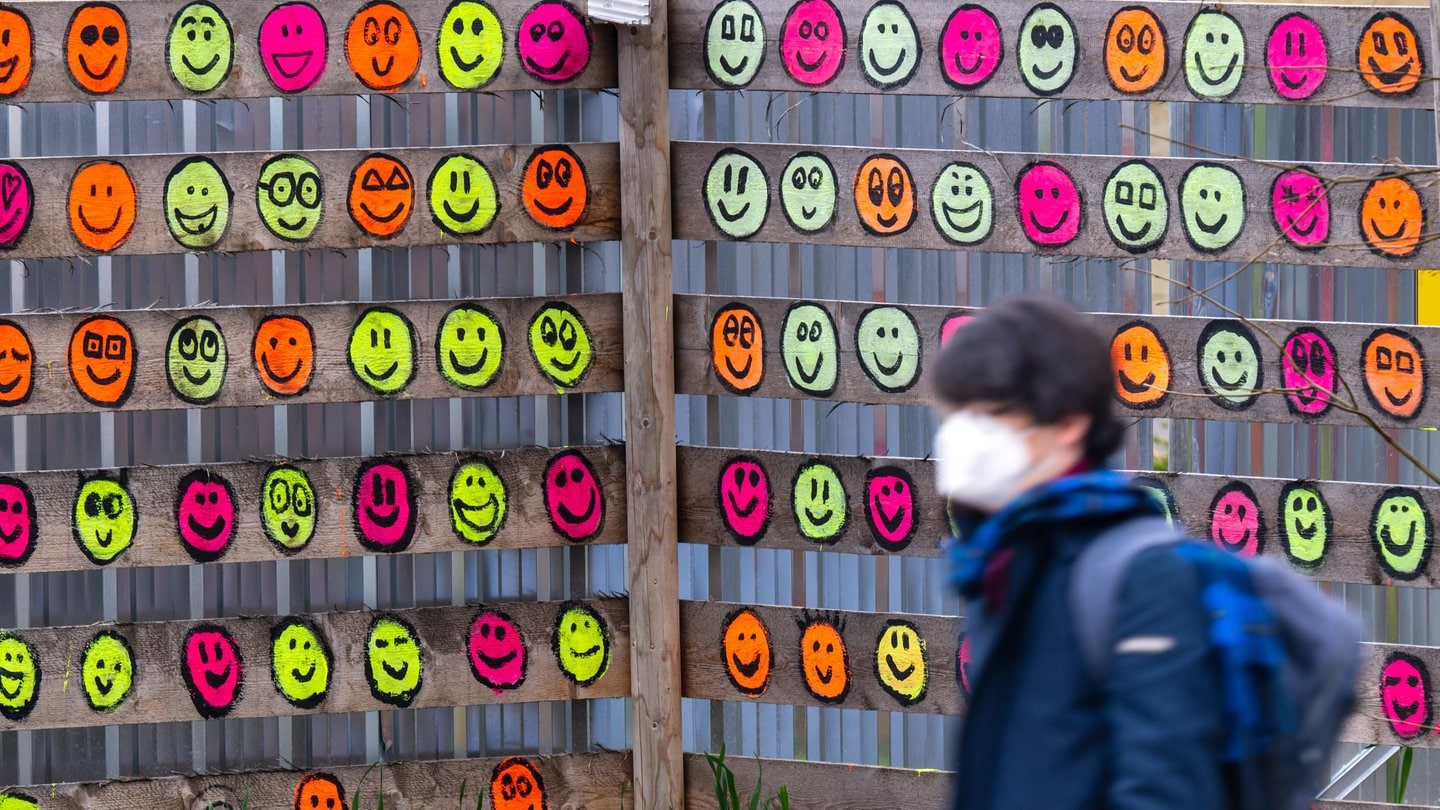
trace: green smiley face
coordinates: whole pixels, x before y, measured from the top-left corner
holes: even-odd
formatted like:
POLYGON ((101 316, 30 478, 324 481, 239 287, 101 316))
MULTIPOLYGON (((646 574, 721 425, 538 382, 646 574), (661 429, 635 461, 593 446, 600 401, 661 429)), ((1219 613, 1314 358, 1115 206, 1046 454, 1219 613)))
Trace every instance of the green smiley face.
POLYGON ((897 393, 910 389, 919 378, 921 363, 921 349, 919 332, 913 317, 903 309, 891 306, 881 306, 867 309, 856 325, 856 344, 861 367, 874 384, 883 391, 897 393))
POLYGON ((373 696, 379 701, 404 708, 410 704, 422 685, 423 663, 418 637, 413 627, 399 618, 381 616, 372 623, 368 637, 365 671, 373 696))
POLYGON ((456 236, 473 236, 484 232, 493 222, 499 209, 499 202, 493 178, 488 170, 475 158, 462 154, 454 154, 445 158, 437 164, 429 179, 429 203, 433 221, 445 233, 456 236))
POLYGON ((411 323, 398 311, 387 307, 375 307, 365 311, 355 324, 349 342, 348 356, 351 369, 362 383, 377 394, 388 396, 399 393, 413 380, 416 371, 415 356, 417 351, 416 340, 411 323))
POLYGON ((1208 323, 1197 342, 1197 366, 1203 386, 1216 404, 1231 410, 1241 410, 1249 407, 1256 399, 1258 390, 1263 386, 1263 369, 1260 363, 1259 345, 1250 329, 1237 320, 1219 320, 1208 323))
POLYGON ((1303 570, 1312 571, 1323 565, 1327 550, 1328 537, 1333 525, 1332 517, 1325 499, 1315 485, 1300 480, 1285 485, 1280 496, 1280 517, 1286 552, 1292 563, 1303 570))
POLYGON ((39 810, 40 806, 36 800, 24 794, 16 793, 4 792, 0 794, 0 810, 39 810))
POLYGON ((1144 161, 1135 160, 1124 163, 1113 172, 1106 183, 1102 206, 1104 223, 1110 236, 1117 246, 1132 253, 1140 253, 1159 246, 1168 228, 1168 199, 1162 179, 1153 167, 1144 161))
POLYGON ((984 241, 992 232, 994 207, 993 190, 986 176, 975 166, 966 162, 953 162, 944 167, 932 188, 931 197, 931 215, 937 229, 945 240, 958 245, 972 245, 984 241))
POLYGON ((743 88, 754 79, 764 61, 766 41, 763 19, 758 9, 748 0, 726 0, 715 7, 707 21, 703 46, 703 59, 711 79, 721 86, 733 89, 743 88))
POLYGON ((801 466, 795 478, 792 488, 792 505, 799 530, 806 538, 821 544, 832 544, 840 538, 847 524, 847 495, 838 472, 826 462, 813 458, 801 466))
POLYGON ((320 222, 323 204, 322 181, 317 167, 307 159, 298 155, 288 154, 272 158, 262 166, 256 188, 257 206, 262 222, 275 236, 286 241, 299 242, 308 240, 320 222))
POLYGON ((1039 95, 1052 95, 1064 89, 1073 77, 1077 51, 1077 45, 1074 26, 1067 14, 1057 5, 1046 1, 1033 7, 1021 23, 1018 44, 1018 62, 1022 79, 1030 90, 1039 95))
POLYGON ((838 377, 839 350, 836 327, 830 313, 821 306, 802 302, 790 305, 784 321, 782 335, 782 356, 788 380, 793 387, 815 396, 829 396, 834 390, 838 377))
POLYGON ((1179 518, 1177 506, 1173 494, 1167 485, 1159 479, 1149 476, 1136 476, 1133 480, 1135 485, 1147 494, 1157 504, 1161 507, 1164 517, 1169 524, 1175 525, 1179 518))
POLYGON ((1377 502, 1372 513, 1372 539, 1376 545, 1381 567, 1394 578, 1405 580, 1414 579, 1423 571, 1429 552, 1429 516, 1417 491, 1408 488, 1396 487, 1387 490, 1377 502))
POLYGON ((904 6, 892 0, 883 0, 870 8, 863 21, 858 43, 862 72, 867 82, 882 90, 895 88, 906 84, 912 77, 919 63, 921 47, 914 21, 904 6))
POLYGON ((786 164, 781 176, 780 197, 784 214, 791 227, 803 233, 814 233, 824 230, 832 223, 836 209, 838 185, 833 167, 821 153, 807 151, 796 154, 786 164))
POLYGON ((73 512, 73 530, 74 536, 83 553, 93 564, 104 565, 112 561, 129 548, 134 538, 138 519, 133 498, 122 482, 113 479, 96 477, 83 480, 77 494, 73 512))
POLYGON ((579 312, 569 305, 561 302, 551 302, 539 309, 529 324, 529 343, 532 356, 542 374, 560 388, 572 388, 578 385, 590 369, 593 358, 593 349, 588 329, 579 312))
POLYGON ((1211 163, 1197 163, 1187 170, 1181 181, 1179 199, 1183 225, 1187 239, 1196 250, 1217 252, 1227 247, 1237 239, 1244 226, 1246 201, 1243 184, 1238 174, 1227 167, 1211 163))
POLYGON ((483 545, 493 539, 503 525, 507 512, 507 491, 503 481, 490 465, 481 460, 460 464, 452 476, 449 489, 451 525, 457 536, 468 542, 483 545))
POLYGON ((553 633, 552 644, 560 668, 565 675, 577 685, 586 686, 593 684, 607 671, 610 658, 610 639, 605 620, 591 607, 583 603, 573 602, 563 605, 553 633))
POLYGON ((228 228, 233 194, 226 178, 211 160, 201 157, 192 157, 176 165, 167 178, 164 199, 166 219, 172 237, 182 246, 197 250, 210 248, 220 241, 228 228))
POLYGON ((499 323, 490 312, 477 306, 461 305, 450 310, 440 324, 436 338, 436 356, 438 369, 442 377, 452 385, 467 390, 482 390, 493 382, 500 369, 504 351, 504 335, 499 323))
POLYGON ((332 661, 332 655, 323 637, 314 626, 297 617, 290 617, 277 624, 272 631, 271 665, 274 685, 282 697, 294 706, 304 709, 314 708, 327 697, 332 661))
POLYGON ((704 202, 714 224, 723 234, 734 239, 746 239, 758 232, 766 219, 770 198, 767 178, 763 168, 753 157, 737 149, 727 148, 717 154, 707 171, 703 188, 704 202))
POLYGON ((87 701, 92 710, 103 713, 111 712, 123 703, 132 690, 135 673, 135 666, 133 653, 125 637, 116 632, 107 630, 99 633, 90 640, 85 649, 81 670, 81 685, 87 701))
POLYGON ((1245 62, 1245 43, 1243 33, 1237 21, 1228 14, 1218 11, 1203 11, 1195 16, 1186 32, 1183 56, 1184 71, 1189 89, 1198 97, 1211 100, 1221 100, 1233 94, 1240 84, 1245 62))
POLYGON ((37 699, 41 673, 39 663, 33 647, 19 636, 12 633, 0 633, 0 714, 12 721, 22 720, 32 710, 37 699))
POLYGON ((439 68, 444 79, 457 90, 474 90, 484 86, 493 80, 503 60, 505 37, 501 24, 495 12, 487 3, 474 0, 458 0, 449 6, 442 20, 437 37, 437 52, 439 68))
POLYGON ((228 364, 228 355, 223 335, 218 324, 208 317, 196 316, 177 324, 171 332, 167 347, 167 375, 171 389, 180 399, 193 404, 202 404, 213 400, 218 394, 225 381, 228 364))
POLYGON ((182 8, 173 19, 167 44, 167 60, 172 78, 184 89, 194 93, 205 93, 217 88, 228 76, 234 63, 233 32, 229 21, 217 7, 208 2, 194 2, 182 8))
POLYGON ((306 472, 296 467, 277 465, 268 470, 262 486, 261 518, 267 536, 287 554, 305 548, 315 531, 317 501, 313 486, 306 472))

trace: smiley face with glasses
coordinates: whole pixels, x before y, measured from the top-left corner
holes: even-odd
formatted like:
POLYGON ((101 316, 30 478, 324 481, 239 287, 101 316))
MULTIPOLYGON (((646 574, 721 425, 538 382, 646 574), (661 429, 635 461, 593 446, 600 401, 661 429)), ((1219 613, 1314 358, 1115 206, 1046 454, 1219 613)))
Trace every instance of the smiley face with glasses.
POLYGON ((308 240, 320 222, 323 205, 323 188, 320 174, 316 166, 304 157, 292 154, 284 154, 271 159, 262 166, 256 188, 257 206, 262 220, 268 229, 279 238, 294 242, 308 240))

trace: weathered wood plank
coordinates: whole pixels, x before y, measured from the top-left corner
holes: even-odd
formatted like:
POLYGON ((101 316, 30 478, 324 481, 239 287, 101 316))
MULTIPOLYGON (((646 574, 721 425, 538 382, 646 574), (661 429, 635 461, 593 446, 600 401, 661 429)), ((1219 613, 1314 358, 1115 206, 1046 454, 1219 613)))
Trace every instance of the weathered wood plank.
POLYGON ((185 721, 207 716, 246 717, 381 710, 399 706, 428 707, 624 696, 630 689, 628 619, 625 599, 609 599, 584 603, 583 613, 570 612, 583 603, 524 603, 415 609, 389 612, 336 612, 303 616, 314 634, 279 635, 283 660, 272 657, 272 643, 286 619, 267 617, 28 629, 10 634, 5 650, 40 662, 38 690, 27 686, 25 665, 5 663, 6 694, 0 702, 0 729, 29 729, 185 721), (109 706, 123 693, 123 677, 102 679, 121 657, 117 641, 96 644, 87 664, 87 649, 100 631, 125 638, 131 658, 132 689, 105 713, 91 705, 109 706), (332 652, 327 688, 320 691, 320 660, 285 642, 313 643, 316 638, 332 652), (399 653, 408 643, 400 638, 411 638, 418 646, 421 665, 418 687, 413 674, 414 660, 399 653), (601 644, 594 628, 597 615, 604 629, 604 644, 591 658, 579 659, 569 653, 601 644), (589 624, 589 632, 554 642, 557 627, 589 624), (525 650, 497 641, 500 627, 512 641, 517 628, 525 650), (486 607, 501 612, 510 624, 499 618, 476 624, 486 607), (381 666, 394 666, 371 680, 367 656, 381 666), (387 623, 371 638, 372 624, 383 619, 400 620, 410 628, 387 623), (497 664, 471 655, 471 646, 494 659, 517 655, 497 664), (562 670, 556 644, 564 646, 572 670, 562 670), (192 673, 202 684, 192 690, 186 677, 192 673), (28 712, 22 715, 27 695, 35 695, 28 712), (191 631, 204 633, 191 642, 191 631))
MULTIPOLYGON (((788 37, 785 22, 794 4, 787 0, 756 0, 732 5, 713 15, 714 3, 684 0, 671 5, 673 83, 676 88, 1076 99, 1211 100, 1230 90, 1223 100, 1238 103, 1427 108, 1433 99, 1404 69, 1390 87, 1410 92, 1385 94, 1372 91, 1360 71, 1376 72, 1357 61, 1357 51, 1367 55, 1362 37, 1376 9, 1356 6, 1226 3, 1223 9, 1243 36, 1242 50, 1234 50, 1229 37, 1212 45, 1212 52, 1185 49, 1187 34, 1197 13, 1215 8, 1198 2, 1153 2, 1142 5, 1150 16, 1110 23, 1118 11, 1135 5, 1121 0, 1059 4, 1067 20, 1050 15, 1043 25, 1061 25, 1065 36, 1055 47, 1036 48, 1027 41, 1035 24, 1023 25, 1035 3, 988 4, 989 20, 977 13, 962 17, 947 36, 947 27, 960 4, 900 3, 904 13, 884 20, 902 27, 883 39, 870 32, 871 43, 862 50, 866 15, 872 4, 861 0, 837 0, 831 5, 840 22, 812 8, 809 23, 828 22, 825 38, 801 37, 799 17, 788 37), (1300 11, 1317 26, 1307 28, 1307 58, 1285 62, 1284 28, 1272 51, 1283 61, 1266 59, 1273 30, 1280 20, 1300 11), (1185 66, 1201 52, 1215 87, 1196 82, 1206 92, 1203 96, 1190 90, 1185 66), (1314 66, 1317 77, 1308 80, 1304 70, 1286 71, 1288 86, 1270 77, 1270 65, 1314 66), (787 70, 786 45, 792 53, 809 41, 801 55, 813 67, 787 70), (1221 80, 1230 55, 1237 56, 1238 79, 1221 80), (981 62, 981 44, 1001 40, 997 66, 993 49, 981 62), (1128 49, 1118 35, 1125 22, 1133 23, 1128 49), (1109 79, 1106 58, 1114 58, 1118 79, 1109 79), (1145 23, 1151 23, 1151 37, 1139 39, 1145 23), (1059 64, 1055 77, 1040 77, 1059 64), (1055 57, 1062 50, 1070 54, 1068 61, 1055 57), (1067 72, 1073 77, 1057 92, 1067 72), (1132 75, 1118 76, 1121 65, 1132 75)), ((1411 55, 1422 55, 1427 73, 1435 62, 1428 10, 1420 6, 1395 9, 1412 24, 1411 55)), ((1401 68, 1405 55, 1396 53, 1394 63, 1379 64, 1380 71, 1401 68)))

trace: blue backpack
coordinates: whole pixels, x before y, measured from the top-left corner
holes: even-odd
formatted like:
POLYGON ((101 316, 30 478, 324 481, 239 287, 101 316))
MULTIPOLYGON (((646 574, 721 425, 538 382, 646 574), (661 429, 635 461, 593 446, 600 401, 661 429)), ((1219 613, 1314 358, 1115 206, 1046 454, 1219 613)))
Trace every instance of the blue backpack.
POLYGON ((1203 607, 1210 616, 1209 637, 1224 713, 1225 737, 1221 763, 1238 810, 1307 810, 1328 776, 1331 755, 1342 724, 1354 706, 1360 661, 1360 625, 1340 604, 1324 596, 1314 585, 1270 558, 1243 559, 1208 544, 1195 542, 1162 517, 1145 517, 1123 523, 1099 535, 1078 557, 1070 587, 1069 600, 1084 661, 1097 682, 1105 680, 1116 641, 1113 637, 1114 614, 1120 588, 1131 561, 1141 550, 1168 545, 1195 566, 1201 586, 1203 607))

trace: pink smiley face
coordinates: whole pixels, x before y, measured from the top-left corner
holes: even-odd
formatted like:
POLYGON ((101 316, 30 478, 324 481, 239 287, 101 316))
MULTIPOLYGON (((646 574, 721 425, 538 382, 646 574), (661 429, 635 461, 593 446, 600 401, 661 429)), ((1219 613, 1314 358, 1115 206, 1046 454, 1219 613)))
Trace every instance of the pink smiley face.
POLYGON ((300 92, 312 87, 323 77, 328 57, 328 39, 324 20, 315 8, 305 3, 295 2, 277 6, 269 12, 261 23, 258 40, 261 62, 270 79, 278 90, 289 93, 300 92))
POLYGON ((1423 662, 1415 656, 1400 651, 1391 655, 1381 672, 1379 691, 1382 710, 1394 733, 1402 739, 1412 739, 1426 733, 1430 724, 1430 706, 1427 671, 1423 662))
POLYGON ((1017 203, 1022 229, 1032 243, 1044 247, 1059 247, 1073 241, 1078 234, 1081 223, 1081 202, 1080 193, 1073 180, 1064 168, 1053 162, 1043 161, 1032 164, 1022 171, 1017 181, 1017 203))
POLYGON ((197 711, 205 718, 221 717, 228 713, 239 699, 243 683, 243 663, 233 637, 225 629, 212 625, 202 625, 191 630, 187 635, 183 646, 182 675, 197 711))
POLYGON ((947 316, 942 324, 940 334, 940 339, 942 348, 948 344, 959 330, 963 326, 973 318, 970 314, 958 313, 947 316))
POLYGON ((19 165, 8 161, 2 161, 0 165, 0 249, 8 249, 16 246, 30 225, 33 205, 33 191, 28 176, 19 165))
POLYGON ((1324 183, 1316 176, 1303 169, 1295 169, 1283 173, 1277 177, 1272 186, 1272 211, 1277 228, 1290 243, 1301 249, 1314 249, 1323 245, 1328 237, 1330 222, 1329 202, 1324 183))
POLYGON ((580 74, 588 64, 592 49, 591 33, 578 10, 568 3, 557 0, 546 0, 531 8, 522 19, 517 30, 517 48, 524 69, 538 80, 553 83, 565 82, 580 74))
POLYGON ((730 461, 722 470, 719 481, 719 496, 721 511, 726 527, 739 544, 748 546, 756 544, 765 534, 769 524, 771 508, 771 497, 767 473, 758 460, 748 457, 739 457, 730 461))
POLYGON ((478 681, 498 693, 516 688, 523 684, 526 673, 526 646, 519 628, 508 615, 494 610, 485 610, 478 615, 471 626, 468 639, 468 648, 472 672, 478 681))
POLYGON ((981 5, 968 4, 960 7, 949 17, 940 39, 940 55, 942 72, 948 82, 961 89, 972 89, 980 87, 996 72, 1003 58, 1003 43, 996 17, 981 5))
POLYGON ((809 86, 821 86, 832 81, 844 66, 846 33, 843 21, 836 6, 828 0, 800 0, 790 10, 783 24, 780 42, 781 57, 787 71, 796 81, 809 86))
POLYGON ((34 549, 36 509, 33 496, 27 485, 18 479, 0 475, 0 566, 18 566, 26 562, 34 549))
POLYGON ((415 489, 408 469, 399 462, 372 460, 362 465, 356 477, 354 503, 356 525, 362 545, 373 551, 392 553, 402 551, 408 547, 414 533, 416 520, 415 489))
POLYGON ((1324 413, 1330 406, 1332 393, 1335 389, 1336 366, 1334 350, 1327 338, 1314 328, 1304 327, 1292 333, 1282 347, 1282 384, 1287 391, 1286 398, 1291 409, 1299 415, 1314 416, 1324 413))
POLYGON ((957 652, 956 669, 956 675, 964 696, 968 700, 971 693, 971 684, 970 680, 971 646, 969 637, 967 633, 961 637, 957 652))
POLYGON ((577 451, 572 450, 557 454, 547 466, 544 478, 545 500, 552 526, 557 533, 572 541, 581 542, 592 539, 600 532, 604 516, 604 497, 602 488, 588 459, 577 451))
POLYGON ((1328 49, 1324 33, 1313 20, 1302 13, 1297 12, 1281 18, 1272 29, 1266 45, 1266 62, 1270 81, 1277 94, 1288 100, 1302 100, 1314 94, 1324 82, 1328 68, 1328 49))
POLYGON ((208 562, 220 558, 228 548, 234 532, 235 514, 233 491, 229 482, 223 477, 202 469, 193 471, 182 478, 177 485, 176 510, 177 528, 186 551, 198 562, 208 562))
POLYGON ((1213 542, 1225 550, 1245 558, 1255 557, 1260 551, 1262 542, 1262 526, 1259 506, 1254 494, 1248 485, 1237 481, 1224 486, 1216 496, 1211 505, 1209 535, 1213 542))
POLYGON ((875 468, 867 476, 865 509, 868 525, 877 542, 883 549, 893 552, 903 550, 911 541, 915 528, 914 482, 902 468, 891 466, 875 468))

